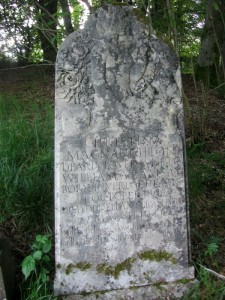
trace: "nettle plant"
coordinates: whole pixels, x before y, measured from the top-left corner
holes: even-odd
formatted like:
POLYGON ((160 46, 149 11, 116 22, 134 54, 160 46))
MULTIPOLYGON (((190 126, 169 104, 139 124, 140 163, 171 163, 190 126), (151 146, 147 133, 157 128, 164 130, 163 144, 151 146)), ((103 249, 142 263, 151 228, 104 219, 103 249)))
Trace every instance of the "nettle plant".
POLYGON ((52 247, 52 243, 49 236, 47 235, 37 235, 35 241, 31 247, 32 251, 31 255, 26 256, 22 262, 22 272, 24 275, 26 280, 33 275, 33 276, 37 278, 35 279, 41 283, 46 283, 49 279, 48 272, 49 274, 49 264, 50 260, 49 253, 52 247))

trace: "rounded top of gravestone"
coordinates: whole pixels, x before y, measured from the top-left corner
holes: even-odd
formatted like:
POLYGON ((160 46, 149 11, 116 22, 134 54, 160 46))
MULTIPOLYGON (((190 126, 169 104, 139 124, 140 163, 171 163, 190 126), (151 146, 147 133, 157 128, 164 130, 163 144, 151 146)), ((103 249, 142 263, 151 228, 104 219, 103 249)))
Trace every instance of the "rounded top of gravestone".
POLYGON ((179 63, 178 59, 170 47, 156 37, 151 28, 150 21, 143 13, 136 8, 125 5, 117 5, 105 4, 95 12, 91 14, 85 24, 83 29, 80 29, 68 36, 62 44, 59 50, 59 53, 69 46, 71 46, 71 42, 80 43, 90 41, 90 37, 94 40, 99 40, 103 39, 117 44, 124 44, 128 47, 136 47, 136 39, 141 40, 148 38, 153 43, 157 41, 158 42, 157 49, 164 55, 165 59, 168 59, 172 67, 176 69, 179 63))
POLYGON ((67 37, 60 48, 58 53, 56 67, 56 77, 57 97, 67 102, 86 105, 90 107, 99 99, 109 100, 112 102, 126 103, 131 110, 136 108, 133 98, 137 99, 148 98, 148 106, 150 107, 156 98, 163 102, 161 95, 166 95, 165 103, 170 102, 181 86, 179 67, 179 62, 175 54, 167 45, 150 33, 149 26, 142 22, 137 14, 137 10, 129 6, 121 6, 105 5, 99 9, 89 17, 83 28, 78 30, 67 37))

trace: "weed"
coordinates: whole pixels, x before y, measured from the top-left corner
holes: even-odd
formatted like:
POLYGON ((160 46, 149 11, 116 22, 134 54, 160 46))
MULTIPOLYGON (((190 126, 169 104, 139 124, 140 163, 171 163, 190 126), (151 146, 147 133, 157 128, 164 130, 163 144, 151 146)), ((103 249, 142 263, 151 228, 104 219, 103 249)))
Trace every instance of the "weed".
POLYGON ((47 235, 37 235, 35 241, 31 247, 32 251, 30 255, 26 256, 22 262, 22 272, 25 278, 25 281, 21 288, 22 299, 30 300, 41 299, 54 299, 50 292, 49 277, 50 258, 49 255, 52 245, 51 241, 47 235))

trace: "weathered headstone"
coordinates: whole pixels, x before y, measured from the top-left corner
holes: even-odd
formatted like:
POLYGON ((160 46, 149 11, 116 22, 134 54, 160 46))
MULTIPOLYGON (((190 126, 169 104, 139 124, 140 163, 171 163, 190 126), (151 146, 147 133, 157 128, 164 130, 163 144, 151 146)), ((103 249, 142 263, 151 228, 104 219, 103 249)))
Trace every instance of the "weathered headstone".
POLYGON ((178 60, 167 45, 149 34, 148 27, 135 16, 136 10, 127 7, 105 6, 90 17, 84 28, 72 34, 65 40, 58 53, 56 74, 55 177, 56 225, 56 265, 55 294, 72 295, 99 291, 98 295, 104 291, 104 299, 155 299, 156 295, 166 296, 170 295, 179 297, 185 289, 184 283, 193 280, 193 268, 189 266, 188 213, 185 177, 183 115, 181 99, 181 84, 178 60), (161 290, 155 287, 161 285, 161 290))

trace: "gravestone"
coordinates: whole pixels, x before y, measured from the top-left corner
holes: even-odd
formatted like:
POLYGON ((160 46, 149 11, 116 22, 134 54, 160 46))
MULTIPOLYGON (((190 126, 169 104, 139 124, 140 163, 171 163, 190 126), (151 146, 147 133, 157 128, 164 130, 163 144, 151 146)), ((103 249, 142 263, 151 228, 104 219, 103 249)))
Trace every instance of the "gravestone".
POLYGON ((183 113, 181 98, 181 81, 178 60, 169 47, 150 33, 143 17, 139 18, 136 9, 109 5, 99 9, 95 14, 90 16, 83 29, 71 34, 63 43, 58 53, 56 68, 55 160, 55 197, 56 257, 55 293, 59 295, 73 295, 68 299, 81 299, 83 293, 91 293, 90 299, 153 299, 159 297, 180 297, 194 279, 193 268, 189 266, 189 245, 188 212, 185 171, 183 113))

